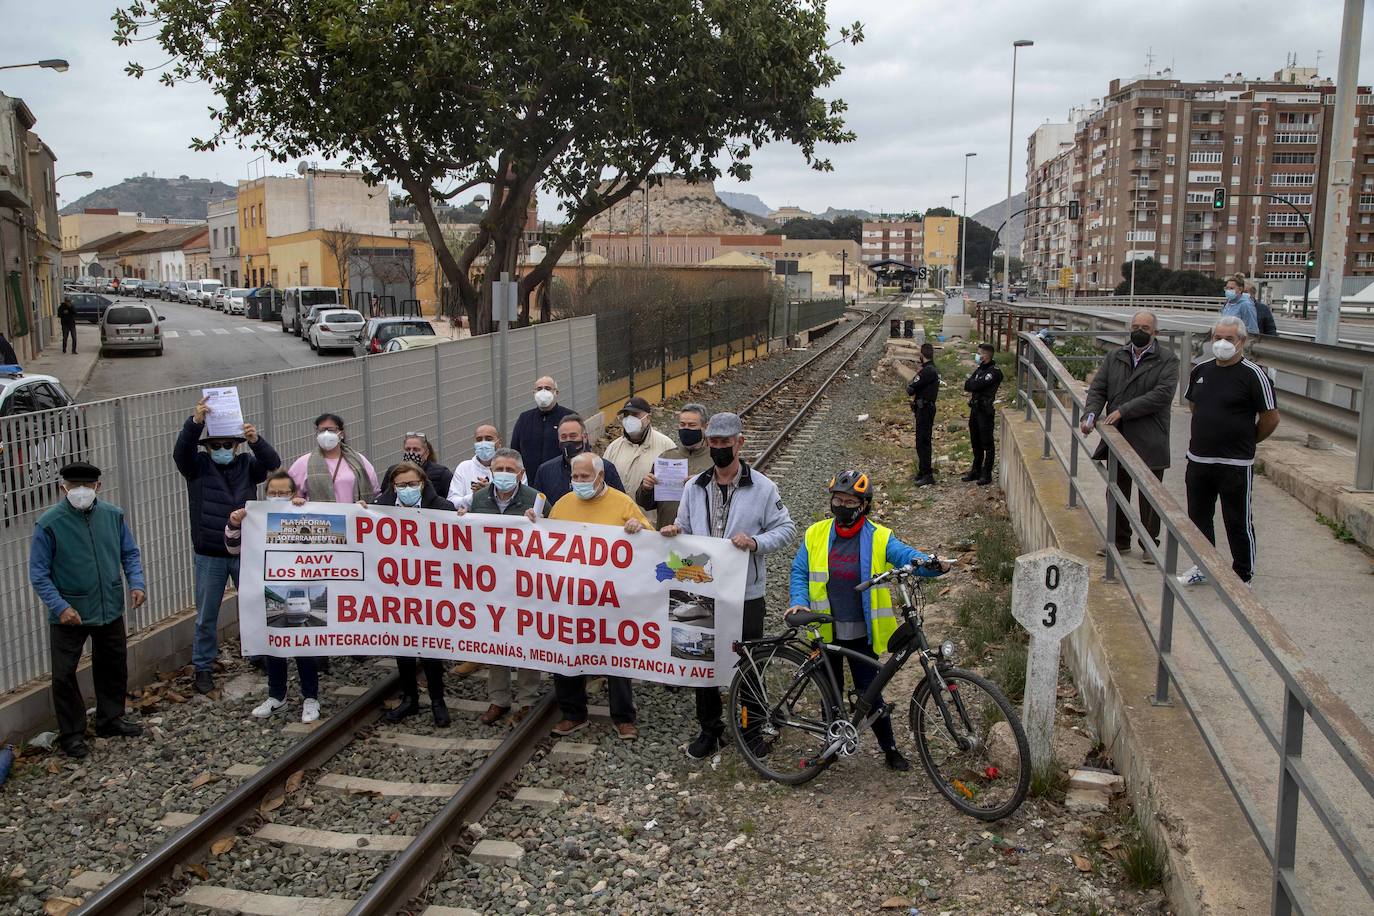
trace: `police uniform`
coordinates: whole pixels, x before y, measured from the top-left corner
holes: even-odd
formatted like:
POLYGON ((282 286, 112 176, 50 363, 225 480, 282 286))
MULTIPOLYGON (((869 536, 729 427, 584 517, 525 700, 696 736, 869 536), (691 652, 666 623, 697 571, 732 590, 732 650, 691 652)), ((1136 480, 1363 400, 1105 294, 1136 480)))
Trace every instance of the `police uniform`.
POLYGON ((992 359, 980 363, 965 381, 964 390, 969 393, 969 422, 970 442, 973 452, 973 468, 962 478, 967 481, 975 480, 980 484, 990 484, 995 466, 994 407, 997 391, 1003 379, 1002 372, 992 359))

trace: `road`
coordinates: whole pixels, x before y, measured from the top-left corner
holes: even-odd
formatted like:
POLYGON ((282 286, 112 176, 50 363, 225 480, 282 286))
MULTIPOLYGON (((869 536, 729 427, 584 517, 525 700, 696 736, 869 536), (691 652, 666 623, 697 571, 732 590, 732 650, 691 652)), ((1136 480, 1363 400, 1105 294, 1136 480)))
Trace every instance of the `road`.
MULTIPOLYGON (((278 322, 251 320, 185 304, 147 300, 158 307, 164 319, 165 353, 160 357, 138 353, 124 353, 101 357, 77 400, 86 402, 161 389, 211 382, 242 375, 311 366, 325 360, 351 358, 345 350, 318 355, 296 336, 282 333, 278 322)), ((121 298, 116 296, 116 302, 135 301, 121 298)))

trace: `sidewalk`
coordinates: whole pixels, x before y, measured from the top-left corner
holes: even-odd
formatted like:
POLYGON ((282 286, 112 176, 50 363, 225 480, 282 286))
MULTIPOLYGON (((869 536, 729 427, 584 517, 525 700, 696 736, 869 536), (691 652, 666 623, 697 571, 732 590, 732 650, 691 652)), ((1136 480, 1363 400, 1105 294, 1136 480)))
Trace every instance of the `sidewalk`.
POLYGON ((39 357, 23 364, 25 373, 32 375, 51 375, 59 379, 66 390, 74 399, 78 398, 81 390, 92 374, 99 356, 99 327, 85 322, 79 322, 77 330, 78 350, 76 355, 62 352, 60 338, 55 338, 39 357))

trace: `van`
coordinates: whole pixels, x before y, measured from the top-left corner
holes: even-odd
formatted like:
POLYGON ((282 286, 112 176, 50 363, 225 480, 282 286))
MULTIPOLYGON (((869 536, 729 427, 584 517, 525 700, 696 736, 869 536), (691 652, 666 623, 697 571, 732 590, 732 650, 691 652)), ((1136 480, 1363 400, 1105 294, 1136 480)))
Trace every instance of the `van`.
POLYGON ((301 337, 304 330, 304 319, 314 306, 336 305, 341 308, 348 308, 341 289, 326 287, 290 287, 285 290, 280 317, 281 331, 301 337))
POLYGON ((221 281, 214 279, 203 279, 196 282, 197 302, 202 307, 214 308, 214 294, 224 286, 221 281))

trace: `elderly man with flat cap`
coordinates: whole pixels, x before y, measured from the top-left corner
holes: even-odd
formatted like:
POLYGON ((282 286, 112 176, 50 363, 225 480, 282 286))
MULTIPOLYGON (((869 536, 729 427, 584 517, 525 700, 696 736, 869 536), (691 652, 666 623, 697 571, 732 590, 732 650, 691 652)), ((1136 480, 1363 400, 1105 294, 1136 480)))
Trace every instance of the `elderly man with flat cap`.
POLYGON ((140 735, 143 728, 124 719, 127 684, 125 612, 125 579, 133 609, 143 605, 146 595, 141 556, 122 509, 98 498, 101 471, 96 466, 78 460, 61 469, 63 500, 38 518, 32 541, 29 568, 31 584, 49 613, 53 703, 59 727, 58 747, 69 756, 81 759, 89 754, 85 741, 86 709, 76 671, 87 639, 91 641, 97 737, 124 737, 140 735))

